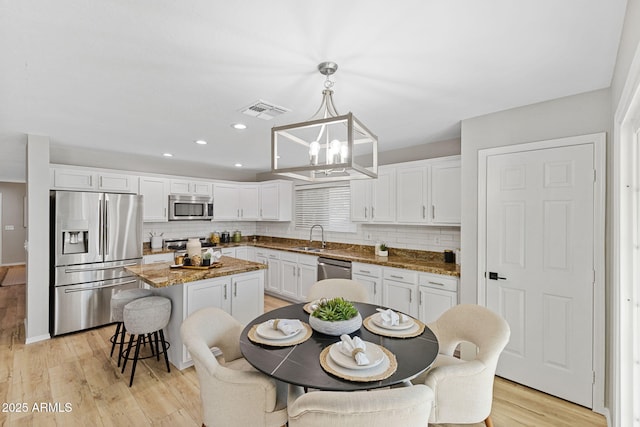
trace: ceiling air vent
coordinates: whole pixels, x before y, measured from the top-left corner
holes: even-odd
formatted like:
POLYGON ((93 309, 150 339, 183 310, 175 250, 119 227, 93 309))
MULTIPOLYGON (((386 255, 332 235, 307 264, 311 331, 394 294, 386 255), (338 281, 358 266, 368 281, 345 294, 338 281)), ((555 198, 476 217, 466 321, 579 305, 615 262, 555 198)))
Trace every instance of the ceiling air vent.
POLYGON ((280 115, 290 111, 292 111, 288 109, 262 100, 258 100, 253 103, 241 109, 240 112, 247 115, 265 120, 270 120, 280 115))

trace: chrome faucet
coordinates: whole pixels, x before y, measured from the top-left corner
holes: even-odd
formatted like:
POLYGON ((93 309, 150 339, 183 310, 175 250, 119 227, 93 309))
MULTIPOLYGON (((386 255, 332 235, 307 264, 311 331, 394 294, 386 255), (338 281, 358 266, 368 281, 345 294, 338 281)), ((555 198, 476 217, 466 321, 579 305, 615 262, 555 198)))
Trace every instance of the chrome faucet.
POLYGON ((322 235, 321 234, 322 244, 322 248, 325 249, 326 247, 326 243, 324 239, 324 231, 323 227, 319 224, 316 224, 312 226, 310 230, 310 244, 314 243, 313 242, 312 234, 315 227, 320 227, 322 235))

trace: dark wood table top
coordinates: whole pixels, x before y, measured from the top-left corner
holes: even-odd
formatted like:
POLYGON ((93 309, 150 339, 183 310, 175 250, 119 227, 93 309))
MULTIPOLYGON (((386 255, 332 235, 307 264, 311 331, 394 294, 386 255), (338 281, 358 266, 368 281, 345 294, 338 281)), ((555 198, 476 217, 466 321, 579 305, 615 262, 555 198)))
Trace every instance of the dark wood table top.
MULTIPOLYGON (((436 337, 427 326, 421 335, 411 338, 393 338, 381 336, 368 331, 364 326, 350 335, 386 348, 396 356, 398 366, 396 372, 384 380, 368 382, 355 382, 339 378, 324 371, 320 364, 320 353, 325 348, 341 340, 339 336, 330 336, 314 331, 311 337, 303 343, 285 347, 274 347, 255 343, 249 340, 247 335, 252 326, 274 318, 287 319, 300 319, 308 324, 309 316, 303 309, 304 303, 279 308, 261 315, 245 327, 240 338, 240 348, 246 360, 258 370, 276 379, 287 383, 320 390, 341 391, 366 390, 399 384, 412 379, 429 368, 438 354, 439 347, 436 337)), ((378 305, 354 303, 363 319, 375 313, 378 305)))

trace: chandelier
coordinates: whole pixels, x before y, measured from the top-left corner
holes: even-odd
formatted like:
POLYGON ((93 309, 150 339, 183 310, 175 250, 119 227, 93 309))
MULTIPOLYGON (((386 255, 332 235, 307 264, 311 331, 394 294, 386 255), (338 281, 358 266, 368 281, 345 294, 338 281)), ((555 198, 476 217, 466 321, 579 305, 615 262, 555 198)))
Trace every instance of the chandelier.
POLYGON ((377 178, 377 136, 372 133, 350 112, 344 115, 338 113, 333 102, 333 82, 328 78, 337 71, 337 64, 333 62, 324 62, 318 65, 318 70, 325 78, 322 102, 316 113, 307 121, 288 125, 273 127, 271 132, 272 148, 272 173, 312 182, 373 178, 377 178))

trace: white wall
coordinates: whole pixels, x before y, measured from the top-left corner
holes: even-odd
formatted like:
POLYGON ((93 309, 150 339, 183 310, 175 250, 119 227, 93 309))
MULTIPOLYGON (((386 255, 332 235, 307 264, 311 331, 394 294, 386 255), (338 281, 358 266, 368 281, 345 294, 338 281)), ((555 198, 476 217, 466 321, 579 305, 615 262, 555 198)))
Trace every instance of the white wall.
POLYGON ((0 182, 0 192, 2 195, 2 211, 0 228, 2 247, 0 265, 25 263, 26 257, 23 246, 26 239, 26 230, 24 222, 24 198, 26 194, 26 185, 22 183, 12 183, 0 182), (14 230, 5 230, 5 226, 12 226, 14 230))
POLYGON ((28 206, 27 213, 28 225, 27 238, 28 242, 27 265, 26 303, 26 311, 25 332, 27 344, 49 338, 49 271, 48 267, 49 259, 49 137, 29 135, 27 145, 27 196, 28 206))

